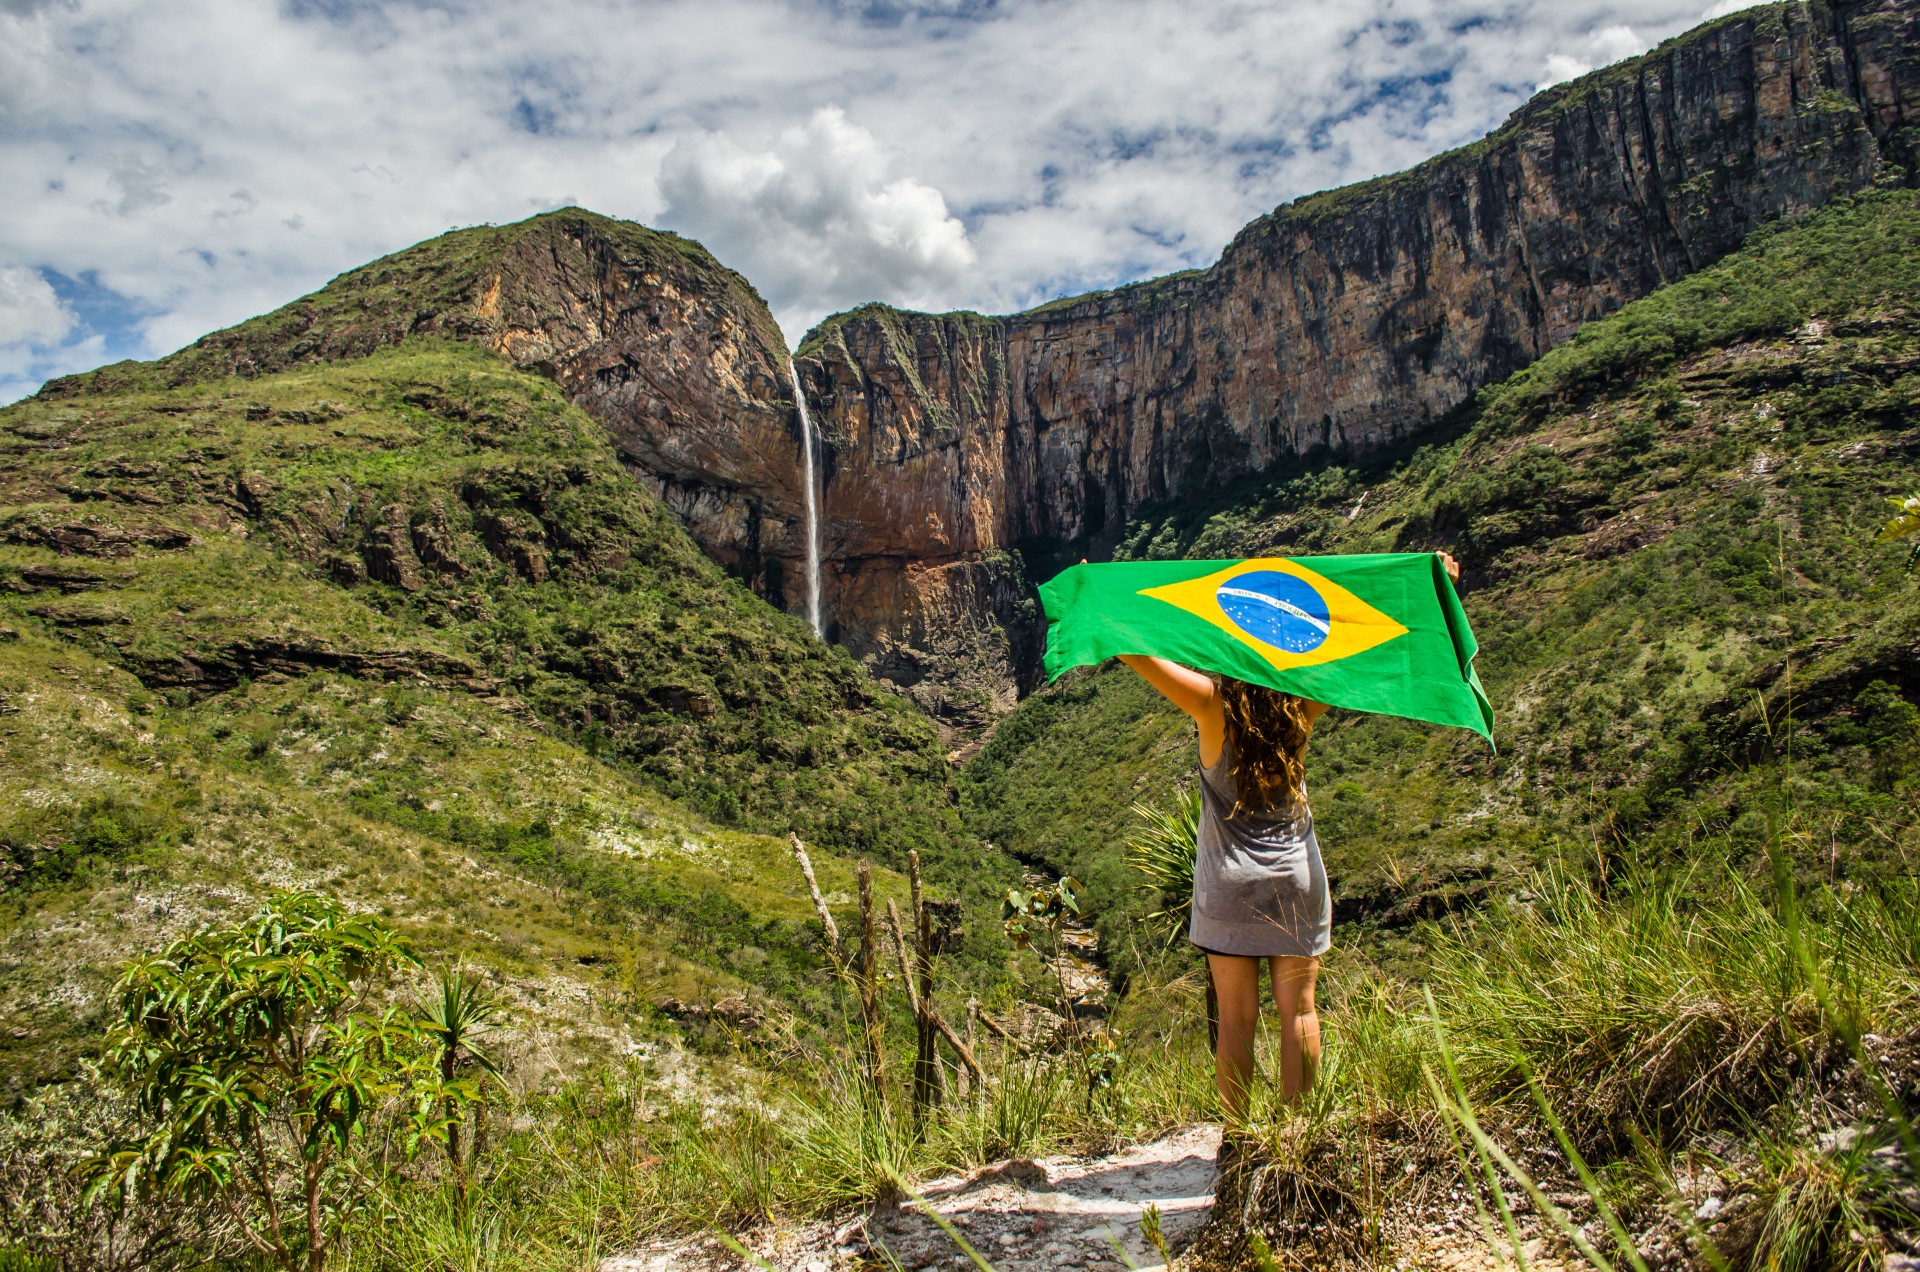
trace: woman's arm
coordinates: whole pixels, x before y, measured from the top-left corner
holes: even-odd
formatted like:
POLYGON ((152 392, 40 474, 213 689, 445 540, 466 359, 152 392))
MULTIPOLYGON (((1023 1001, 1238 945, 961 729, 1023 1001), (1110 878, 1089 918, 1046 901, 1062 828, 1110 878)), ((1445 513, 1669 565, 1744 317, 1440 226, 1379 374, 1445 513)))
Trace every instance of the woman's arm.
POLYGON ((1137 655, 1121 655, 1121 660, 1143 677, 1171 702, 1192 717, 1198 727, 1200 757, 1203 765, 1211 765, 1218 761, 1224 742, 1225 719, 1214 682, 1207 676, 1184 666, 1158 657, 1137 655))
MULTIPOLYGON (((1214 682, 1203 674, 1176 663, 1158 657, 1137 655, 1119 655, 1120 659, 1144 678, 1175 705, 1204 725, 1208 717, 1218 717, 1221 711, 1214 682)), ((1329 709, 1327 704, 1302 699, 1309 726, 1329 709)))
POLYGON ((1216 714, 1219 710, 1213 681, 1204 674, 1162 658, 1142 655, 1120 655, 1120 660, 1138 673, 1173 704, 1197 720, 1210 709, 1216 714))

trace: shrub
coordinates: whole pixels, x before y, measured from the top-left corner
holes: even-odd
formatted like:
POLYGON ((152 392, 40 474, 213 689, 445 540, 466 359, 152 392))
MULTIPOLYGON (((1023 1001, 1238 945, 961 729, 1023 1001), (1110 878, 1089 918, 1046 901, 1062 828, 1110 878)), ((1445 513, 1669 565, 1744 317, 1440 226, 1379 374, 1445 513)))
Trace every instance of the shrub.
POLYGON ((376 919, 348 914, 337 902, 311 893, 276 894, 256 915, 231 928, 201 930, 130 966, 115 987, 118 1017, 108 1054, 148 1128, 88 1162, 89 1196, 121 1205, 154 1196, 217 1210, 224 1218, 215 1239, 232 1256, 248 1250, 284 1269, 318 1272, 371 1187, 424 1140, 441 1138, 472 1088, 442 1078, 420 1026, 404 1010, 375 1007, 374 997, 394 968, 416 964, 404 940, 376 919))

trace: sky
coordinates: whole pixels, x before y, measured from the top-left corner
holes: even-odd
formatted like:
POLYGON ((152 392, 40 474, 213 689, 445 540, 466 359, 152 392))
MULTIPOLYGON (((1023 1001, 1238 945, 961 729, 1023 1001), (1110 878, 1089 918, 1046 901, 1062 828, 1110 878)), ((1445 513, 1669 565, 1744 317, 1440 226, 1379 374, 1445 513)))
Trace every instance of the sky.
POLYGON ((165 0, 0 0, 0 404, 32 393, 45 378, 129 357, 152 358, 318 288, 334 275, 457 226, 509 222, 570 203, 695 237, 759 288, 793 345, 821 317, 866 301, 997 312, 1212 262, 1241 225, 1289 199, 1409 166, 1486 133, 1540 88, 1640 52, 1741 0, 1115 0, 165 0))

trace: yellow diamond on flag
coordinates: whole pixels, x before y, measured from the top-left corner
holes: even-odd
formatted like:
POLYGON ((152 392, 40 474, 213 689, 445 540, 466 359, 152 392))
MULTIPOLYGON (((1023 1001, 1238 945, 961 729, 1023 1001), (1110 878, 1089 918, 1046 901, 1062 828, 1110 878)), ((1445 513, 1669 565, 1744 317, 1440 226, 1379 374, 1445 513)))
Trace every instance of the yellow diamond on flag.
POLYGON ((1171 604, 1210 623, 1281 670, 1320 665, 1356 655, 1404 635, 1408 629, 1346 589, 1310 569, 1283 558, 1254 558, 1237 562, 1210 575, 1143 590, 1137 593, 1171 604))

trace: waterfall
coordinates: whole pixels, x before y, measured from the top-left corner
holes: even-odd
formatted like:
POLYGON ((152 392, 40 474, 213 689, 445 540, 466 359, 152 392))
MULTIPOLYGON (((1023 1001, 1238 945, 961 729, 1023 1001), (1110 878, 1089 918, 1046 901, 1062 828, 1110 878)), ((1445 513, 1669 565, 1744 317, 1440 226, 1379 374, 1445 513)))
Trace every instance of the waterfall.
POLYGON ((806 520, 807 617, 816 634, 824 638, 821 599, 821 574, 819 540, 819 520, 816 490, 813 431, 805 394, 793 362, 789 358, 789 372, 801 422, 806 520))

